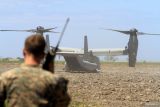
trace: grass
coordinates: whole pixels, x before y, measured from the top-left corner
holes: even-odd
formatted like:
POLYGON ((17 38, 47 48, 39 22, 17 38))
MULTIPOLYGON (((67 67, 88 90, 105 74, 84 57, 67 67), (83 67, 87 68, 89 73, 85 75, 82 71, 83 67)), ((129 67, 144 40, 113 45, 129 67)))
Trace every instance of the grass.
POLYGON ((97 104, 93 103, 89 103, 77 101, 71 101, 71 105, 70 103, 69 107, 101 107, 97 104))
POLYGON ((65 64, 65 61, 55 61, 55 64, 65 64))
POLYGON ((87 105, 82 102, 75 101, 71 102, 71 103, 69 107, 87 107, 87 105))
POLYGON ((14 63, 23 63, 23 61, 7 61, 3 60, 1 61, 0 62, 2 64, 9 63, 13 64, 14 63))

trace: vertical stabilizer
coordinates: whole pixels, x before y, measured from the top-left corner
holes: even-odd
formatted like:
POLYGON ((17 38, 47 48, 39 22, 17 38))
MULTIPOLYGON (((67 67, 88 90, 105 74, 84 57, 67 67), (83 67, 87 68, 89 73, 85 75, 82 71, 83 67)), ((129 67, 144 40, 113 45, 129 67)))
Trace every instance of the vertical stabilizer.
POLYGON ((50 50, 50 46, 49 35, 46 35, 46 46, 45 53, 48 53, 50 50))
POLYGON ((87 57, 88 53, 88 41, 87 36, 84 36, 84 56, 87 57))

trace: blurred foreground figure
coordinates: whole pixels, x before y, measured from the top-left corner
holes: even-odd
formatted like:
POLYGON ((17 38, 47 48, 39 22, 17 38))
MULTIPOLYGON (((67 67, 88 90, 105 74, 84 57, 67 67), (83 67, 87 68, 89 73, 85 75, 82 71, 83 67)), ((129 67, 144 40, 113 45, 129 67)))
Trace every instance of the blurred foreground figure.
POLYGON ((67 92, 67 86, 68 82, 69 81, 64 78, 51 73, 47 71, 42 69, 40 66, 40 64, 44 57, 45 53, 44 54, 45 46, 45 42, 44 37, 38 34, 34 34, 34 35, 29 36, 25 41, 23 53, 24 57, 24 64, 23 64, 19 67, 5 72, 0 75, 0 107, 6 106, 7 107, 65 107, 69 106, 70 98, 67 92))

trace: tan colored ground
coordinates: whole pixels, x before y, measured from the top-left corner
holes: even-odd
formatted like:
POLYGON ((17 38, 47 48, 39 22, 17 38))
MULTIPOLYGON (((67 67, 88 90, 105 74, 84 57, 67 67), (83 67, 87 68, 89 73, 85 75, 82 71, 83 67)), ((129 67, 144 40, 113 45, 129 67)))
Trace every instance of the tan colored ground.
MULTIPOLYGON (((160 107, 158 106, 150 106, 153 105, 158 105, 160 101, 160 64, 137 64, 136 68, 129 68, 126 63, 109 63, 105 64, 102 64, 101 69, 102 67, 102 71, 99 73, 71 73, 62 71, 63 65, 61 64, 56 65, 56 74, 60 74, 69 79, 69 81, 70 81, 68 90, 72 98, 72 101, 70 107, 160 107)), ((11 64, 0 64, 0 71, 6 70, 14 67, 18 65, 13 63, 11 64)))

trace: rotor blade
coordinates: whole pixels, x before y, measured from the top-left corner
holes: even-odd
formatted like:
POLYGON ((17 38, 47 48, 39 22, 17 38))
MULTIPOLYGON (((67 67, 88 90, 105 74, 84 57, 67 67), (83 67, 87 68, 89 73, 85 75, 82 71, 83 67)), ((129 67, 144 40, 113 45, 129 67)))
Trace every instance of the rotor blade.
POLYGON ((109 30, 118 32, 126 34, 130 34, 130 31, 125 31, 112 29, 103 29, 105 30, 109 30))
POLYGON ((137 32, 137 35, 160 35, 160 34, 154 34, 141 32, 137 32))
POLYGON ((59 32, 51 31, 47 31, 47 32, 54 33, 61 33, 59 32))
POLYGON ((43 29, 47 31, 49 30, 56 29, 58 27, 53 27, 55 28, 51 28, 43 29))
POLYGON ((35 32, 34 28, 33 30, 0 30, 1 31, 11 31, 24 32, 35 32))

